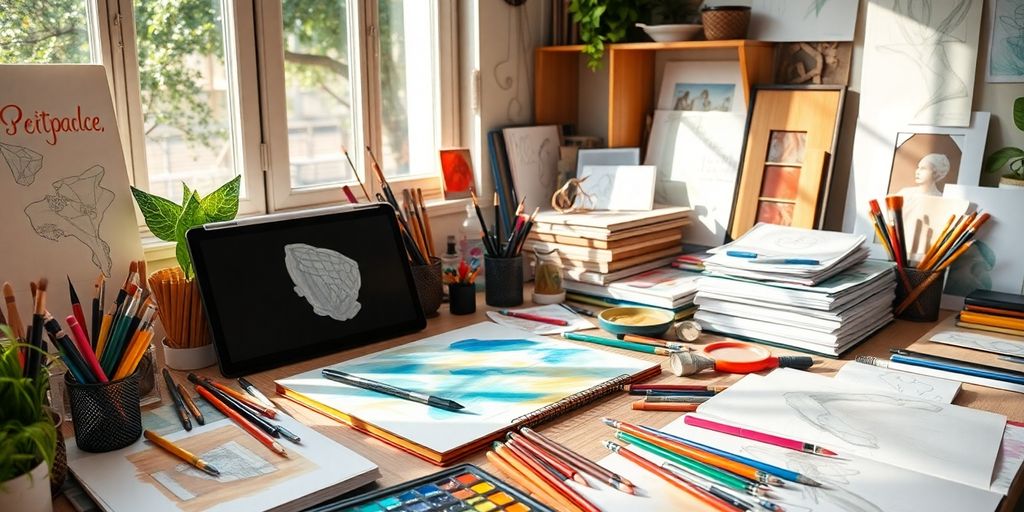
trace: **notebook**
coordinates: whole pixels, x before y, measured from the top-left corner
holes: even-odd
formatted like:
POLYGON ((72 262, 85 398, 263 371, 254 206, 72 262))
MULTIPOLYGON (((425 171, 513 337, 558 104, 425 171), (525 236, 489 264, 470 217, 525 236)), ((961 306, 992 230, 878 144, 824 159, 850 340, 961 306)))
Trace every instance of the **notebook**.
POLYGON ((73 439, 67 441, 69 467, 84 489, 102 509, 111 512, 144 510, 148 512, 244 512, 259 510, 281 512, 302 510, 372 482, 381 476, 378 467, 372 462, 286 415, 280 413, 275 421, 300 437, 301 445, 282 441, 289 454, 287 458, 275 454, 202 400, 196 399, 207 421, 204 426, 197 425, 189 432, 183 431, 170 405, 146 412, 143 416, 143 427, 157 433, 208 462, 221 472, 220 478, 213 478, 142 438, 128 448, 106 453, 87 453, 77 449, 73 439))
POLYGON ((321 368, 276 381, 278 393, 438 465, 448 464, 483 447, 516 427, 533 425, 571 410, 618 390, 625 384, 653 377, 662 371, 659 362, 643 360, 580 344, 540 337, 523 330, 484 322, 330 366, 334 369, 401 388, 455 400, 466 407, 462 412, 452 412, 327 380, 321 376, 321 368))

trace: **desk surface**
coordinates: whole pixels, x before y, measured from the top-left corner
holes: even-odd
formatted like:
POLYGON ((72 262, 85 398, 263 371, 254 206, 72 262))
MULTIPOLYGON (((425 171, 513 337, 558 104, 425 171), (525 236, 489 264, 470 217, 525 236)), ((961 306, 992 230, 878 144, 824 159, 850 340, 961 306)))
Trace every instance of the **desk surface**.
MULTIPOLYGON (((455 316, 448 314, 446 305, 442 305, 439 316, 429 319, 426 329, 417 333, 341 352, 246 377, 257 387, 288 413, 326 436, 339 442, 379 465, 382 475, 378 485, 388 486, 431 473, 440 468, 274 394, 274 380, 403 344, 470 324, 487 320, 482 295, 478 295, 478 311, 475 315, 455 316)), ((632 410, 630 405, 634 397, 619 393, 541 425, 537 429, 596 461, 608 454, 599 442, 607 437, 608 429, 599 422, 600 418, 607 416, 627 421, 660 427, 674 420, 680 413, 641 411, 632 410)), ((890 348, 911 346, 937 324, 896 321, 845 355, 842 360, 823 359, 810 371, 827 375, 834 374, 842 365, 860 355, 887 357, 890 348)), ((1024 403, 1019 394, 965 383, 954 403, 1004 414, 1009 420, 1024 421, 1024 403)), ((634 357, 663 362, 663 374, 649 382, 664 383, 729 384, 742 376, 707 372, 688 379, 672 376, 665 357, 634 352, 623 351, 634 357)), ((914 349, 946 354, 967 354, 981 362, 992 364, 995 359, 992 355, 932 344, 919 344, 914 349)), ((1013 510, 1020 497, 1024 482, 1019 473, 1001 510, 1013 510)), ((463 460, 479 465, 490 471, 495 471, 481 452, 463 460)), ((223 381, 215 366, 196 372, 223 381)), ((55 511, 73 510, 62 496, 55 503, 55 511)), ((953 313, 945 311, 940 314, 940 321, 949 317, 953 313)), ((176 378, 184 383, 184 374, 179 373, 176 378)), ((781 349, 772 349, 777 353, 789 352, 781 349)), ((716 336, 704 335, 710 342, 716 336)), ((619 349, 598 347, 613 352, 619 349)))

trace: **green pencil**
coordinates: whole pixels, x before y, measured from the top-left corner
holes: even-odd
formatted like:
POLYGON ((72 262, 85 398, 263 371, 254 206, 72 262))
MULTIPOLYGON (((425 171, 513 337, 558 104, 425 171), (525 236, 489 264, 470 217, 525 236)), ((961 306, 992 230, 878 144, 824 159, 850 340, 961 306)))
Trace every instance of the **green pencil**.
POLYGON ((593 343, 622 349, 661 355, 669 355, 677 350, 622 341, 615 339, 583 334, 567 332, 562 334, 564 338, 575 341, 593 343))

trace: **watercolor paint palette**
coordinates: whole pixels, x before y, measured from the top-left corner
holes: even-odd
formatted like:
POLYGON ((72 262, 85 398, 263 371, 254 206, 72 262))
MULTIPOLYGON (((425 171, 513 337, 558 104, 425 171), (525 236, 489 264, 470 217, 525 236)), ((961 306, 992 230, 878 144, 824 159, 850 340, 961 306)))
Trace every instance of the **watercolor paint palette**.
POLYGON ((417 479, 316 509, 315 512, 547 512, 551 510, 471 463, 458 466, 417 479))

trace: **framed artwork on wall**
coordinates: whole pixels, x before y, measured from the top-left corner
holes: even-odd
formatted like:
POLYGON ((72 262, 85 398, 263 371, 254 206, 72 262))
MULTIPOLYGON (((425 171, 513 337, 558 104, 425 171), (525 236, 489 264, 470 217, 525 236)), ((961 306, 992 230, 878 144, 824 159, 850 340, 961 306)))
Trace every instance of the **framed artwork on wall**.
POLYGON ((470 197, 470 192, 474 183, 471 154, 468 148, 439 149, 442 174, 444 198, 447 200, 470 197))
POLYGON ((819 85, 815 86, 758 86, 753 92, 746 139, 744 145, 729 234, 735 240, 758 222, 806 228, 820 228, 824 219, 825 204, 830 184, 846 86, 819 85))

